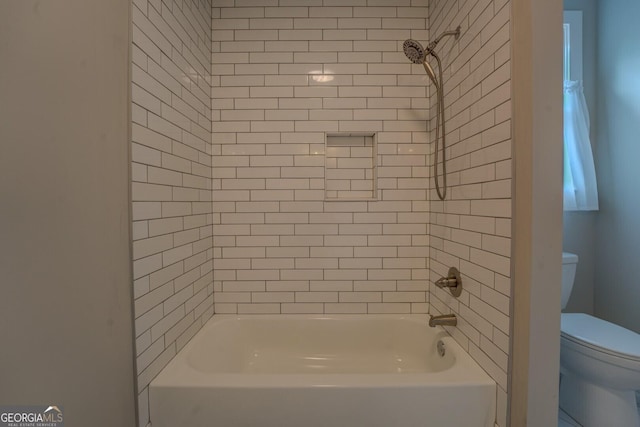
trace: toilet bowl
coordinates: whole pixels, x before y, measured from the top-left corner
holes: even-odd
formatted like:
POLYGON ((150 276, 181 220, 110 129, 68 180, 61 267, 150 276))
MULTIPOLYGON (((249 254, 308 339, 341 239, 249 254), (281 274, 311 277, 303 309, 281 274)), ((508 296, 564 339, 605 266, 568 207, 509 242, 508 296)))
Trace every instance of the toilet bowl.
MULTIPOLYGON (((560 387, 560 407, 584 427, 640 427, 640 419, 636 405, 635 390, 640 389, 640 335, 622 327, 584 313, 562 313, 561 318, 561 356, 560 361, 562 377, 560 387)), ((571 254, 563 254, 562 308, 564 309, 572 288, 578 257, 571 254)))
POLYGON ((636 403, 635 390, 640 388, 640 336, 634 332, 586 314, 578 313, 566 313, 562 315, 561 338, 561 371, 563 375, 560 387, 560 407, 585 427, 607 426, 614 427, 639 427, 640 423, 636 403))

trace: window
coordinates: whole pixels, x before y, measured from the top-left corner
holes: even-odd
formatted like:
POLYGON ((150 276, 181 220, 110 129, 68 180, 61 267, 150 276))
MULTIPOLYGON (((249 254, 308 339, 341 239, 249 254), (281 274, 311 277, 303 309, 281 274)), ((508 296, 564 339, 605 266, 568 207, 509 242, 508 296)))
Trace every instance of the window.
POLYGON ((590 131, 589 114, 582 86, 582 11, 564 11, 564 34, 564 181, 563 185, 564 195, 564 210, 598 210, 598 201, 596 177, 589 133, 590 131))
POLYGON ((583 61, 582 54, 583 50, 582 41, 582 11, 564 11, 564 21, 563 25, 564 35, 564 80, 583 80, 583 61))

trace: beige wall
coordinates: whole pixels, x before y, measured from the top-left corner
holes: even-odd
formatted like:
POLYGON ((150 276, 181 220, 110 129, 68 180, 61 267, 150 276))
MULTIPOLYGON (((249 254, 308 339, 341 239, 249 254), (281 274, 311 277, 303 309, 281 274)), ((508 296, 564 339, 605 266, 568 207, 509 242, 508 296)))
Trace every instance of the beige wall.
POLYGON ((129 1, 63 0, 48 2, 28 1, 0 1, 0 202, 0 404, 62 405, 69 426, 131 426, 135 424, 131 305, 128 136, 129 41, 129 1))
POLYGON ((557 424, 559 361, 559 351, 562 227, 562 195, 560 183, 562 179, 562 35, 561 27, 562 4, 554 0, 525 0, 512 3, 512 39, 514 122, 513 126, 514 144, 514 240, 512 271, 512 330, 510 372, 510 426, 549 426, 557 424))
POLYGON ((637 165, 640 158, 640 146, 638 142, 638 123, 640 119, 640 88, 637 71, 640 64, 640 48, 637 41, 640 36, 637 20, 640 16, 640 3, 632 0, 619 0, 598 3, 598 57, 597 61, 598 91, 598 130, 597 147, 595 153, 600 203, 597 225, 595 281, 595 312, 597 316, 640 333, 640 312, 637 307, 640 290, 637 277, 640 273, 640 265, 637 260, 640 231, 638 224, 638 213, 640 209, 637 186, 640 176, 637 165), (622 280, 611 280, 612 276, 625 278, 622 280))

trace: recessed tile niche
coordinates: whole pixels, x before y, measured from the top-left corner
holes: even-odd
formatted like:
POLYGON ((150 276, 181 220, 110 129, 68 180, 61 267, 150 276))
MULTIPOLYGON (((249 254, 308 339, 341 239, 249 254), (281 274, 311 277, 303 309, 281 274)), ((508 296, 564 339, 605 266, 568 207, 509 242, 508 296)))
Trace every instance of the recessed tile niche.
POLYGON ((376 170, 377 164, 376 135, 372 133, 328 133, 326 137, 325 162, 325 200, 329 201, 342 200, 377 200, 377 177, 376 170))

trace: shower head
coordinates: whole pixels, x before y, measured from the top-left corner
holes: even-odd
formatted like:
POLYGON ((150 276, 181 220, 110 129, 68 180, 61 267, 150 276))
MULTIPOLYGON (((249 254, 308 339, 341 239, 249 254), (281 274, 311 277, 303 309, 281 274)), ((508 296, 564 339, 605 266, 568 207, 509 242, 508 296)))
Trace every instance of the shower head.
POLYGON ((427 54, 435 55, 434 49, 442 39, 447 36, 455 36, 456 40, 459 36, 461 31, 460 25, 455 29, 457 30, 445 31, 428 44, 426 50, 417 40, 409 39, 405 40, 403 44, 403 49, 406 56, 415 64, 421 64, 425 62, 427 54))
POLYGON ((429 78, 436 88, 436 100, 437 104, 435 142, 434 171, 435 185, 437 194, 440 200, 445 200, 447 185, 446 156, 446 145, 445 118, 443 79, 443 72, 442 61, 435 51, 436 46, 445 36, 454 36, 457 40, 461 31, 459 25, 455 30, 445 31, 428 44, 426 49, 418 42, 412 39, 404 40, 403 49, 405 54, 414 64, 422 64, 429 78), (442 175, 443 187, 441 192, 438 170, 440 150, 442 161, 442 175), (438 75, 426 59, 426 55, 431 55, 437 63, 438 75), (440 131, 440 127, 442 130, 442 150, 439 149, 440 131))
POLYGON ((426 56, 425 50, 420 43, 412 39, 407 39, 403 44, 403 49, 405 54, 412 62, 416 64, 420 64, 424 63, 426 56))

